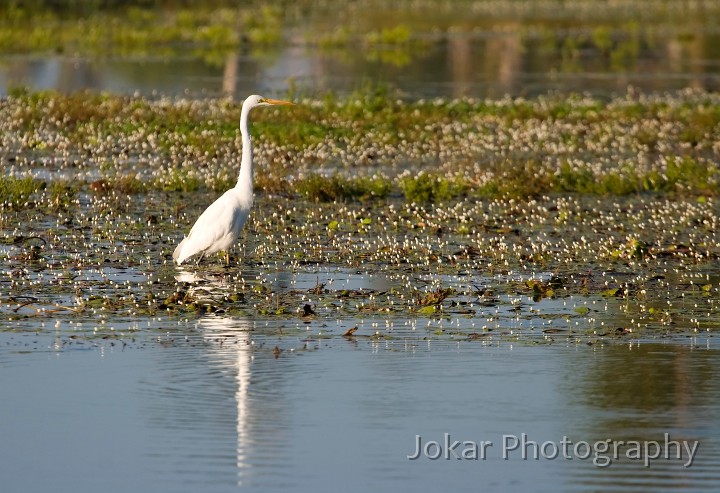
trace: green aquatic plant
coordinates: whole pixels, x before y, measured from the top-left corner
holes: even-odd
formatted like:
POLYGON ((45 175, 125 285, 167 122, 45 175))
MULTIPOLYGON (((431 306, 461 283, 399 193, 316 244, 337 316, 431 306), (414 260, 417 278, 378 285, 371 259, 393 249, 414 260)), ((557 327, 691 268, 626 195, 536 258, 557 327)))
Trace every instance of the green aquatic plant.
POLYGON ((555 177, 548 173, 536 160, 530 159, 525 161, 501 162, 494 165, 495 169, 492 178, 482 180, 472 186, 468 186, 468 193, 479 198, 520 198, 525 199, 539 196, 556 190, 554 181, 555 177))
POLYGON ((90 9, 78 19, 74 17, 72 12, 60 13, 52 9, 13 6, 4 9, 0 6, 4 19, 0 23, 0 51, 27 52, 53 51, 58 53, 71 52, 89 54, 117 53, 127 55, 141 53, 156 53, 160 50, 178 54, 189 46, 205 48, 205 51, 235 49, 245 42, 261 45, 276 44, 282 41, 283 16, 278 6, 251 7, 223 6, 197 6, 191 9, 182 6, 160 10, 144 6, 130 6, 125 10, 105 9, 90 9))
POLYGON ((368 32, 365 36, 365 42, 370 45, 401 45, 409 43, 411 39, 411 30, 406 26, 401 24, 391 28, 385 28, 375 31, 368 32))
POLYGON ((332 202, 344 198, 344 189, 345 181, 337 177, 327 177, 319 175, 310 175, 300 180, 296 181, 296 190, 302 196, 310 200, 324 202, 332 202))
POLYGON ((687 107, 679 111, 684 124, 679 136, 679 140, 692 146, 696 147, 703 142, 707 142, 708 138, 720 124, 720 107, 716 105, 701 106, 703 107, 693 108, 687 107))
POLYGON ((283 17, 281 8, 279 6, 265 5, 258 9, 254 9, 245 13, 243 17, 243 35, 251 42, 257 44, 268 45, 275 44, 282 40, 282 31, 283 27, 282 23, 283 17))
POLYGON ((400 186, 407 201, 421 203, 441 202, 456 199, 467 192, 467 186, 460 181, 455 179, 449 179, 445 177, 430 173, 422 172, 415 176, 402 178, 400 182, 400 186))
POLYGON ((347 47, 352 41, 352 31, 346 26, 340 26, 328 32, 312 33, 308 33, 309 36, 314 36, 309 39, 309 42, 318 44, 320 48, 326 49, 347 47))
POLYGON ((169 170, 162 176, 155 179, 152 183, 154 187, 167 192, 193 192, 199 190, 201 187, 201 181, 193 171, 180 168, 174 168, 169 170))
MULTIPOLYGON (((296 182, 300 194, 314 201, 373 201, 397 192, 411 202, 453 201, 464 197, 528 199, 555 192, 619 196, 637 193, 711 195, 718 192, 718 178, 712 143, 718 139, 719 105, 713 93, 685 92, 663 96, 628 95, 607 101, 580 95, 551 95, 530 99, 478 100, 470 98, 405 101, 390 86, 367 84, 347 96, 328 94, 319 99, 296 97, 298 104, 278 118, 273 113, 258 115, 255 129, 259 135, 257 147, 264 165, 258 167, 257 190, 291 196, 296 182), (317 166, 323 166, 325 180, 315 177, 317 166)), ((7 124, 7 159, 17 159, 18 173, 35 172, 30 163, 57 163, 50 166, 79 170, 79 190, 99 180, 84 171, 100 168, 107 183, 93 192, 115 189, 133 194, 145 189, 172 192, 205 189, 221 191, 234 182, 239 151, 237 124, 239 106, 228 98, 197 101, 168 98, 151 99, 84 92, 66 95, 50 91, 34 92, 14 87, 0 110, 7 124)))
POLYGON ((53 181, 48 185, 46 190, 48 205, 54 209, 68 209, 76 199, 80 188, 79 185, 69 180, 61 179, 62 180, 53 181))
POLYGON ((641 44, 639 25, 635 22, 628 22, 623 28, 624 38, 617 42, 610 52, 610 57, 611 67, 616 71, 625 71, 636 63, 640 52, 641 44))
POLYGON ((412 55, 407 49, 371 49, 366 52, 366 59, 371 62, 377 62, 388 65, 392 65, 396 67, 403 67, 410 64, 412 60, 412 55))
POLYGON ((363 177, 345 178, 336 176, 328 177, 317 175, 309 175, 295 182, 296 191, 302 196, 310 200, 320 202, 332 202, 337 201, 383 199, 390 193, 392 185, 388 180, 380 177, 363 177))
POLYGON ((555 297, 555 290, 562 284, 550 282, 545 282, 533 279, 525 282, 526 287, 532 291, 532 297, 533 301, 538 302, 545 298, 551 298, 555 297))
POLYGON ((683 194, 716 194, 720 186, 720 170, 716 164, 710 161, 698 160, 688 156, 682 157, 672 157, 668 159, 664 168, 653 170, 641 178, 646 189, 655 192, 683 194))
POLYGON ((24 206, 33 194, 39 190, 44 185, 41 181, 29 176, 19 178, 12 176, 0 176, 0 206, 14 208, 19 208, 24 206))
MULTIPOLYGON (((90 190, 97 194, 102 195, 112 193, 118 193, 124 195, 129 195, 138 194, 146 191, 150 185, 141 180, 134 175, 126 174, 116 174, 107 176, 90 184, 90 190)), ((162 185, 163 190, 165 185, 162 185)))
POLYGON ((603 53, 608 53, 613 43, 612 34, 610 30, 607 26, 599 26, 592 30, 591 38, 595 46, 603 53))

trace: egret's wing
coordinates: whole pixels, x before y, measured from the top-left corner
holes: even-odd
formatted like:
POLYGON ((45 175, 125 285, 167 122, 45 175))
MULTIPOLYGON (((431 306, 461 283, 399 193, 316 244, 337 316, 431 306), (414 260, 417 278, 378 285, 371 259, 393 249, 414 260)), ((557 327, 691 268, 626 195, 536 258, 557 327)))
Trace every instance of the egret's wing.
POLYGON ((173 254, 173 258, 179 263, 196 254, 207 251, 213 252, 218 250, 213 248, 218 242, 232 233, 237 221, 237 207, 231 189, 221 196, 206 209, 197 220, 186 237, 178 246, 173 254))

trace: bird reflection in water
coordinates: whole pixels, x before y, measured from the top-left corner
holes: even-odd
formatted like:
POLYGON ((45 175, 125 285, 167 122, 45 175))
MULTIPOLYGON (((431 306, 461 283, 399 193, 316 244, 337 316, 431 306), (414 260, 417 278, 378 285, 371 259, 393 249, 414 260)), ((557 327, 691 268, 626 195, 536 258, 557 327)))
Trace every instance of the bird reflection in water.
POLYGON ((267 331, 249 318, 222 316, 210 314, 198 319, 198 328, 207 347, 210 360, 228 377, 235 378, 234 399, 237 410, 235 428, 237 436, 236 459, 238 485, 246 486, 265 482, 268 478, 260 478, 260 472, 268 470, 269 465, 275 466, 288 462, 289 411, 287 404, 287 389, 284 385, 296 364, 296 358, 287 356, 295 353, 296 348, 290 349, 278 339, 278 332, 271 328, 267 331), (277 345, 286 346, 282 351, 278 351, 277 345))
POLYGON ((247 452, 252 449, 251 421, 251 411, 249 390, 251 379, 251 365, 253 357, 251 347, 251 332, 254 324, 248 319, 211 316, 207 316, 200 320, 199 324, 203 332, 203 339, 211 344, 211 354, 228 369, 234 371, 237 387, 235 393, 235 400, 237 408, 237 420, 236 424, 237 440, 237 456, 236 460, 238 486, 242 486, 246 477, 249 476, 251 464, 247 452))

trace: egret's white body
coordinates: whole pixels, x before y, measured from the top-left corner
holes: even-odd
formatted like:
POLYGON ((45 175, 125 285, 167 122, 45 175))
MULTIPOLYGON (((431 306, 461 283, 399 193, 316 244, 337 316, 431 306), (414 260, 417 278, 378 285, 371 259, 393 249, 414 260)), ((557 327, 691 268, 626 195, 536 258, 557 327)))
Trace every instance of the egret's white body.
POLYGON ((200 260, 205 255, 228 250, 237 242, 241 230, 248 218, 253 201, 253 164, 252 143, 248 128, 248 116, 251 109, 258 106, 277 105, 290 105, 290 102, 264 98, 257 95, 249 96, 244 102, 241 110, 240 127, 242 138, 242 155, 241 166, 238 181, 235 187, 227 191, 207 208, 199 217, 188 234, 174 250, 173 258, 179 265, 193 255, 201 254, 200 260))

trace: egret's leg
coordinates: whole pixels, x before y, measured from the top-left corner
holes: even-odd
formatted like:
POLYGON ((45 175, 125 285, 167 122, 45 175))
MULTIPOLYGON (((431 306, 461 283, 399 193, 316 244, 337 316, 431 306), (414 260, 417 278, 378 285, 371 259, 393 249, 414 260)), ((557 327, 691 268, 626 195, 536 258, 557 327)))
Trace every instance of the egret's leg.
POLYGON ((204 251, 202 252, 201 252, 199 257, 198 258, 196 262, 196 266, 198 266, 204 257, 205 253, 204 251))
POLYGON ((229 267, 230 265, 230 259, 229 250, 226 250, 225 253, 225 259, 226 267, 229 267))

